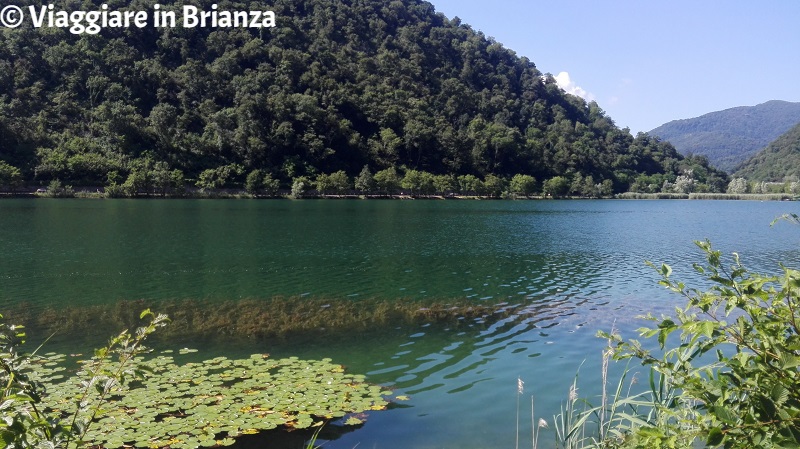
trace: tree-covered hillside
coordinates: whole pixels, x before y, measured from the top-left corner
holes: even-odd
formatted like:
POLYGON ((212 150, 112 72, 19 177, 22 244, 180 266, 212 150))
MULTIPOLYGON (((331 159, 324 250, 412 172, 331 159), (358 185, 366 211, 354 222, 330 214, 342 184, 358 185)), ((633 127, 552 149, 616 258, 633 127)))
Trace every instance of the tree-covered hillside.
POLYGON ((737 168, 735 176, 757 181, 778 182, 800 180, 800 122, 797 125, 771 143, 746 162, 737 168))
POLYGON ((651 135, 658 136, 674 145, 683 154, 695 154, 707 156, 712 165, 730 172, 800 121, 800 104, 774 100, 751 107, 745 106, 714 112, 695 118, 672 121, 650 131, 651 135))
MULTIPOLYGON (((615 191, 672 181, 689 171, 706 190, 725 189, 725 175, 709 168, 705 158, 685 159, 670 145, 645 135, 632 137, 627 129, 620 130, 598 105, 564 93, 551 76, 540 73, 533 63, 459 21, 437 13, 431 4, 420 0, 366 0, 186 1, 159 1, 162 11, 178 10, 187 2, 209 11, 215 2, 220 10, 273 10, 278 20, 275 28, 105 28, 98 34, 73 35, 66 28, 32 28, 29 22, 17 29, 0 28, 0 161, 6 173, 0 184, 43 185, 57 179, 66 184, 96 186, 129 183, 133 191, 188 182, 210 187, 243 186, 247 175, 257 170, 288 187, 295 178, 343 171, 352 178, 366 166, 373 172, 391 168, 457 175, 495 176, 532 175, 540 182, 557 176, 611 183, 615 191)), ((86 0, 59 2, 58 8, 89 10, 107 4, 109 10, 153 10, 154 0, 86 0)), ((41 6, 36 0, 20 0, 15 4, 41 6)))

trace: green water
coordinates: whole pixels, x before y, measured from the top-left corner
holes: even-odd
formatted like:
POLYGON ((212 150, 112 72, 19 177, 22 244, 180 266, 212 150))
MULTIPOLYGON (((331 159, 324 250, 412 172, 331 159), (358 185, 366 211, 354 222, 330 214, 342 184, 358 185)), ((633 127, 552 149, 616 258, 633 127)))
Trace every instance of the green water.
MULTIPOLYGON (((634 316, 648 311, 669 312, 678 301, 656 285, 657 277, 643 261, 670 263, 681 278, 697 282, 690 263, 702 261, 691 240, 708 238, 723 252, 738 251, 747 265, 762 271, 776 271, 778 261, 800 266, 800 230, 785 223, 770 228, 770 220, 785 212, 798 212, 796 203, 700 201, 407 201, 90 200, 15 200, 0 200, 0 310, 21 307, 30 312, 76 309, 139 300, 156 308, 160 302, 186 300, 204 304, 242 300, 268 301, 276 297, 299 297, 332 302, 370 300, 409 303, 439 300, 468 301, 508 312, 501 317, 488 316, 438 323, 383 325, 364 332, 298 335, 289 339, 255 340, 218 338, 187 341, 207 353, 245 354, 266 351, 278 356, 326 357, 412 398, 401 407, 371 414, 365 426, 326 443, 325 448, 456 448, 511 447, 515 441, 517 376, 525 380, 525 401, 535 394, 538 415, 551 421, 579 366, 586 383, 580 393, 596 394, 602 344, 593 335, 614 326, 629 334, 642 324, 634 316)), ((68 348, 71 341, 87 341, 87 335, 59 334, 52 345, 68 348)), ((100 326, 93 330, 98 340, 118 330, 100 326)), ((522 419, 522 433, 529 436, 530 420, 522 419)), ((545 447, 552 443, 552 430, 544 431, 545 447)))

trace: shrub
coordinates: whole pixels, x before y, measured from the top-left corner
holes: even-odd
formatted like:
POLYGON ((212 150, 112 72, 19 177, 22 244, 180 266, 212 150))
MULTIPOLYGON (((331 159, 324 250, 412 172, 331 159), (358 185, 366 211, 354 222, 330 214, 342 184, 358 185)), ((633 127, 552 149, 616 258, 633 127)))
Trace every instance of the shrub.
POLYGON ((768 276, 750 272, 740 262, 738 255, 733 254, 731 265, 725 265, 721 254, 706 241, 696 243, 706 254, 706 264, 694 266, 713 286, 707 291, 686 288, 685 284, 671 280, 671 268, 665 264, 657 269, 662 277, 661 284, 686 298, 686 307, 676 310, 676 317, 648 317, 656 326, 639 330, 643 338, 656 339, 663 354, 657 355, 636 340, 622 341, 618 335, 604 334, 613 341, 613 353, 616 359, 633 359, 651 367, 651 414, 631 416, 627 425, 617 428, 616 437, 605 442, 606 447, 690 447, 699 440, 712 447, 738 448, 769 447, 797 447, 800 442, 800 290, 800 271, 784 267, 781 276, 768 276))

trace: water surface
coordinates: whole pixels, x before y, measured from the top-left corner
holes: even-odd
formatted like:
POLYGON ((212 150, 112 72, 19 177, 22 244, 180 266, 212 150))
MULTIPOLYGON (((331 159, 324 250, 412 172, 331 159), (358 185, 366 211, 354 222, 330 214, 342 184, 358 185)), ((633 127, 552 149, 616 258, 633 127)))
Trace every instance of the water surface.
MULTIPOLYGON (((331 357, 352 371, 368 374, 368 380, 390 386, 411 398, 393 410, 371 413, 365 426, 326 444, 325 448, 458 448, 511 447, 514 443, 518 376, 525 380, 521 429, 530 435, 530 396, 535 394, 537 415, 551 420, 580 366, 583 395, 596 395, 603 342, 594 337, 597 331, 615 327, 630 335, 642 324, 635 316, 648 312, 669 312, 680 301, 657 285, 657 274, 644 264, 645 260, 673 265, 676 278, 698 283, 690 264, 703 260, 692 240, 709 239, 723 252, 738 251, 749 268, 776 273, 779 262, 800 266, 800 229, 788 224, 768 225, 779 214, 798 211, 796 203, 729 201, 417 201, 80 200, 0 200, 0 309, 22 305, 32 312, 98 307, 107 304, 158 304, 181 299, 199 304, 236 301, 268 301, 280 296, 328 302, 375 300, 407 304, 458 301, 490 306, 498 314, 438 323, 383 325, 364 332, 298 335, 291 338, 256 340, 215 338, 189 341, 206 353, 235 355, 266 351, 276 356, 331 357)), ((66 348, 93 336, 61 334, 50 344, 66 348)), ((117 330, 98 326, 95 336, 100 341, 117 330)), ((543 431, 543 448, 552 442, 552 431, 543 431)))

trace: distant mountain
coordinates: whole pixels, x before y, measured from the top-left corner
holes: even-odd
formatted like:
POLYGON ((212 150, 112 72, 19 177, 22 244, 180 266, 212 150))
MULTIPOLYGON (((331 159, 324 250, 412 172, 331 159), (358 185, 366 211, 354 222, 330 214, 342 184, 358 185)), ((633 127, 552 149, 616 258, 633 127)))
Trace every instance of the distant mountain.
POLYGON ((671 143, 682 154, 694 154, 707 156, 711 164, 728 172, 732 172, 740 165, 791 128, 800 122, 800 103, 773 100, 759 105, 737 107, 710 113, 694 118, 671 121, 654 129, 649 133, 671 143))
POLYGON ((782 181, 789 176, 800 177, 800 123, 799 123, 770 144, 736 169, 735 173, 737 177, 744 177, 750 180, 765 181, 782 181))

